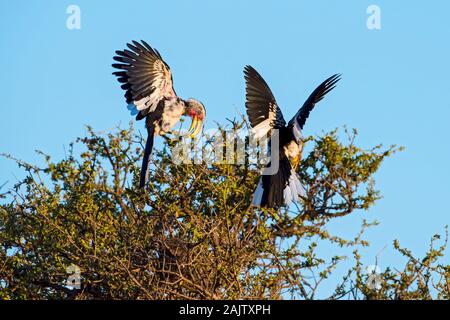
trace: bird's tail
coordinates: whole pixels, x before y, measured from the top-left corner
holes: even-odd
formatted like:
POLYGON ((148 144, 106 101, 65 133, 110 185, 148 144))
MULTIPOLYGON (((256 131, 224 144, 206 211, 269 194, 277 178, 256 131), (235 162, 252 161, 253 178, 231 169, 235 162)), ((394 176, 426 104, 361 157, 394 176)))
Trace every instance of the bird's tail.
POLYGON ((292 167, 287 157, 281 151, 281 156, 279 162, 279 169, 274 175, 262 175, 253 196, 253 205, 263 207, 278 208, 284 206, 289 206, 293 201, 298 202, 300 196, 305 196, 305 191, 301 183, 297 174, 292 167))
POLYGON ((144 188, 145 185, 148 180, 148 174, 149 176, 148 169, 149 161, 153 146, 154 136, 154 130, 155 130, 153 125, 152 125, 147 128, 148 135, 144 152, 144 155, 141 168, 140 177, 139 188, 144 188))

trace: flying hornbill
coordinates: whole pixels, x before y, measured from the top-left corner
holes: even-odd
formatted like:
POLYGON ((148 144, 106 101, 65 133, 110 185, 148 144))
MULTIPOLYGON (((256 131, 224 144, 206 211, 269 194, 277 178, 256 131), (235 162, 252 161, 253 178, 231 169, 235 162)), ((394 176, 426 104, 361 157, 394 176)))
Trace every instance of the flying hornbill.
POLYGON ((154 135, 165 135, 180 120, 181 116, 191 116, 192 122, 188 134, 194 138, 201 130, 206 113, 203 104, 194 99, 183 100, 177 96, 173 87, 173 80, 171 70, 157 50, 149 46, 146 42, 141 40, 141 43, 134 41, 126 45, 130 50, 117 51, 113 59, 119 63, 114 63, 112 67, 122 70, 113 73, 122 84, 121 88, 126 91, 125 96, 131 115, 136 115, 136 120, 145 119, 148 135, 140 175, 139 188, 144 187, 148 177, 148 164, 153 145, 154 135))
POLYGON ((332 90, 340 79, 340 74, 331 76, 316 88, 293 118, 287 124, 271 90, 265 81, 253 67, 247 65, 244 70, 246 85, 246 109, 254 137, 258 139, 270 135, 272 141, 275 133, 271 129, 278 129, 277 133, 279 152, 271 152, 271 161, 265 169, 278 160, 278 170, 273 174, 262 174, 253 196, 253 205, 264 207, 280 207, 284 205, 289 206, 292 201, 297 202, 300 196, 304 196, 305 191, 297 175, 296 170, 301 158, 303 146, 303 140, 301 131, 310 113, 316 104, 323 99, 326 94, 332 90))

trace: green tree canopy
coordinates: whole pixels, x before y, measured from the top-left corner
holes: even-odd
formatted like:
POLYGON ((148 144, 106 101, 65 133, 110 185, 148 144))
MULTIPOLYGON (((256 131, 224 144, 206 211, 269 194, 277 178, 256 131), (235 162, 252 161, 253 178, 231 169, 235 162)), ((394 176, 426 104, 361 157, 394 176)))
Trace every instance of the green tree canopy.
MULTIPOLYGON (((0 210, 0 299, 7 299, 312 299, 316 298, 389 299, 448 299, 450 292, 450 267, 439 263, 447 242, 437 244, 438 236, 433 237, 430 249, 423 258, 418 258, 395 242, 395 249, 408 259, 402 271, 387 269, 374 276, 364 271, 360 259, 359 249, 369 243, 363 238, 364 230, 372 224, 364 221, 361 231, 345 239, 331 234, 326 228, 329 222, 371 207, 380 197, 372 178, 383 161, 399 149, 394 146, 387 148, 380 146, 365 150, 355 145, 356 132, 347 132, 343 140, 336 131, 307 139, 306 152, 298 171, 306 186, 307 195, 302 204, 281 210, 255 208, 250 204, 259 173, 258 168, 246 165, 197 163, 174 164, 170 150, 178 143, 167 139, 162 150, 153 152, 150 184, 147 190, 137 189, 143 140, 131 129, 118 129, 106 134, 99 134, 89 127, 87 137, 77 139, 64 159, 56 162, 42 152, 46 165, 39 167, 8 156, 26 171, 26 178, 2 195, 0 210), (319 257, 317 247, 323 246, 352 248, 354 265, 345 275, 334 274, 335 268, 344 258, 337 255, 329 259, 319 257), (331 276, 343 280, 329 296, 318 296, 318 290, 323 281, 331 276), (72 265, 79 268, 81 283, 79 289, 68 284, 68 268, 72 265)), ((244 123, 234 123, 232 130, 238 130, 244 123)))

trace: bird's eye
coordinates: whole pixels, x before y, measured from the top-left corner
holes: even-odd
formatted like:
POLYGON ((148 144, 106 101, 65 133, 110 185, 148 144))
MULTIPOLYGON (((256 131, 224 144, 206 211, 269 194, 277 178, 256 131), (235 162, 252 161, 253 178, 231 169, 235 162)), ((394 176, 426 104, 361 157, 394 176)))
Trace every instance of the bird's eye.
POLYGON ((197 115, 196 111, 192 110, 189 111, 189 116, 192 117, 197 116, 197 115))

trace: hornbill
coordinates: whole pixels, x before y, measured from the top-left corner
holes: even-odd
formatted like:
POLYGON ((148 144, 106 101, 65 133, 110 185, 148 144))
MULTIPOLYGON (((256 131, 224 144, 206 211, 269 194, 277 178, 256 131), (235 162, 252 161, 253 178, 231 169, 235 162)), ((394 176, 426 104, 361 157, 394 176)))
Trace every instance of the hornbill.
POLYGON ((266 168, 277 161, 278 167, 274 174, 265 174, 261 176, 253 196, 253 205, 264 207, 274 207, 289 206, 292 201, 298 202, 300 196, 304 196, 305 191, 297 175, 296 170, 301 158, 303 146, 303 140, 301 131, 310 113, 316 104, 323 99, 326 94, 332 90, 340 79, 340 74, 333 75, 318 86, 291 120, 287 124, 271 90, 265 81, 253 67, 247 65, 244 70, 244 75, 246 83, 246 109, 254 137, 258 139, 270 135, 273 140, 276 132, 271 130, 276 128, 279 149, 270 154, 271 161, 266 168))
POLYGON ((126 91, 125 96, 131 115, 136 115, 136 120, 144 119, 148 134, 140 175, 139 188, 144 187, 148 177, 148 164, 153 145, 154 135, 165 135, 180 120, 181 116, 190 116, 192 121, 188 134, 194 138, 201 130, 206 113, 205 109, 202 103, 194 99, 183 100, 177 96, 173 87, 173 80, 171 70, 157 50, 149 46, 146 42, 141 40, 141 44, 135 40, 127 44, 128 49, 117 51, 113 59, 120 63, 113 63, 113 67, 121 70, 113 73, 121 84, 121 88, 126 91))

